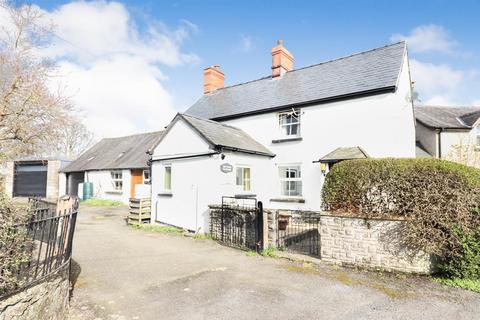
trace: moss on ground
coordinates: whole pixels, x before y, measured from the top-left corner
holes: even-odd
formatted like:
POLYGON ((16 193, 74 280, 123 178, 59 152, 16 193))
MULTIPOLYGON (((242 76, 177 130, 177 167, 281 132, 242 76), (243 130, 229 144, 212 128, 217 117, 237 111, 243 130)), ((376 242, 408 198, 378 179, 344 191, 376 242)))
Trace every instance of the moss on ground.
POLYGON ((82 205, 93 206, 119 206, 123 205, 123 203, 119 201, 110 200, 104 199, 91 198, 81 202, 82 205))

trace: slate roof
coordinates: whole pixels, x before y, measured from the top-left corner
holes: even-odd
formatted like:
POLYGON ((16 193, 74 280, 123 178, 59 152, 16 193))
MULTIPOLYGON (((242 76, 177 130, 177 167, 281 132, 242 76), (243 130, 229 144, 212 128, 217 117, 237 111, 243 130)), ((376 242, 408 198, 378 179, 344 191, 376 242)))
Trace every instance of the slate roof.
MULTIPOLYGON (((251 153, 268 156, 276 156, 270 150, 255 140, 249 135, 240 129, 232 126, 210 120, 179 113, 172 122, 172 126, 180 118, 184 120, 206 140, 211 145, 216 149, 226 149, 236 151, 251 153)), ((167 128, 167 134, 169 129, 167 128)))
POLYGON ((367 158, 369 157, 367 153, 360 147, 356 146, 357 147, 340 147, 336 149, 319 159, 320 162, 335 162, 344 160, 361 159, 367 158))
POLYGON ((414 108, 416 120, 431 128, 454 129, 471 129, 480 116, 480 107, 468 107, 434 106, 417 106, 414 108))
POLYGON ((395 90, 401 69, 406 48, 405 41, 394 44, 355 54, 303 68, 290 71, 280 77, 273 78, 269 76, 257 80, 219 89, 204 95, 186 111, 186 114, 217 120, 225 118, 302 105, 308 103, 326 101, 354 95, 395 90))
POLYGON ((124 169, 139 169, 148 168, 147 162, 151 156, 146 153, 155 142, 159 140, 164 131, 158 131, 156 132, 144 133, 121 137, 103 139, 93 146, 64 168, 62 172, 73 172, 93 170, 124 169))

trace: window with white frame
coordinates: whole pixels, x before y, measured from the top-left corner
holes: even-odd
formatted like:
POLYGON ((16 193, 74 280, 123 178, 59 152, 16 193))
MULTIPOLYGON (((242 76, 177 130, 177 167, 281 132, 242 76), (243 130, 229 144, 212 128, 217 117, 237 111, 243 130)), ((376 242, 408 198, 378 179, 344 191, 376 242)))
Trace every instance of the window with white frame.
POLYGON ((165 165, 164 168, 164 191, 171 191, 172 172, 172 168, 171 165, 165 165))
POLYGON ((143 170, 143 184, 150 184, 151 182, 151 177, 150 170, 146 169, 148 170, 143 170))
POLYGON ((236 170, 236 184, 237 186, 242 188, 243 191, 250 191, 251 189, 251 171, 249 167, 237 167, 236 170))
POLYGON ((123 189, 123 177, 121 169, 116 171, 112 171, 110 172, 111 174, 112 183, 114 190, 118 191, 122 191, 123 189))
POLYGON ((281 195, 288 197, 298 197, 302 196, 302 186, 301 173, 301 169, 300 165, 287 165, 283 166, 279 166, 279 175, 281 187, 281 195))
POLYGON ((282 137, 289 138, 300 137, 300 109, 295 109, 288 112, 283 112, 279 113, 279 123, 280 133, 282 137))

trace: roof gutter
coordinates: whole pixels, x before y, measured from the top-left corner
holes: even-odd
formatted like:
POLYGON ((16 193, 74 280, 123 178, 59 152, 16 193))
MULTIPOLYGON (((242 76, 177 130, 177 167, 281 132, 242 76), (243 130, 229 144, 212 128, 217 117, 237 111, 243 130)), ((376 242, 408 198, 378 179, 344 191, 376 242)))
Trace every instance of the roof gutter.
POLYGON ((276 156, 275 154, 263 152, 249 150, 238 148, 231 147, 218 145, 216 148, 219 152, 223 152, 221 151, 226 150, 236 152, 240 152, 244 153, 257 155, 270 157, 272 158, 276 156))
POLYGON ((152 162, 162 161, 169 160, 173 160, 184 159, 202 157, 206 156, 210 156, 221 153, 217 151, 213 151, 215 152, 207 152, 195 154, 186 155, 178 156, 173 156, 165 158, 153 159, 149 160, 152 162))
POLYGON ((387 93, 391 93, 396 91, 397 87, 395 85, 386 87, 364 91, 360 92, 352 93, 325 98, 313 100, 305 102, 291 104, 279 106, 258 110, 230 115, 210 118, 209 120, 220 121, 238 118, 251 115, 266 113, 273 111, 277 111, 281 110, 294 108, 311 106, 312 105, 323 104, 355 98, 363 97, 380 94, 387 93))

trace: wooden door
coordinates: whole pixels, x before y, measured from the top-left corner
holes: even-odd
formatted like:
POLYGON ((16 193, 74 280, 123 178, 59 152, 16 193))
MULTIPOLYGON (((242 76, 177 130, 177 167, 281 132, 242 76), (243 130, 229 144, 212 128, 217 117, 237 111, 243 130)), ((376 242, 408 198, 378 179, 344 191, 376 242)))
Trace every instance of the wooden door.
POLYGON ((143 182, 143 170, 141 169, 132 169, 131 172, 130 194, 130 197, 133 198, 135 197, 135 185, 138 184, 142 184, 143 182))

